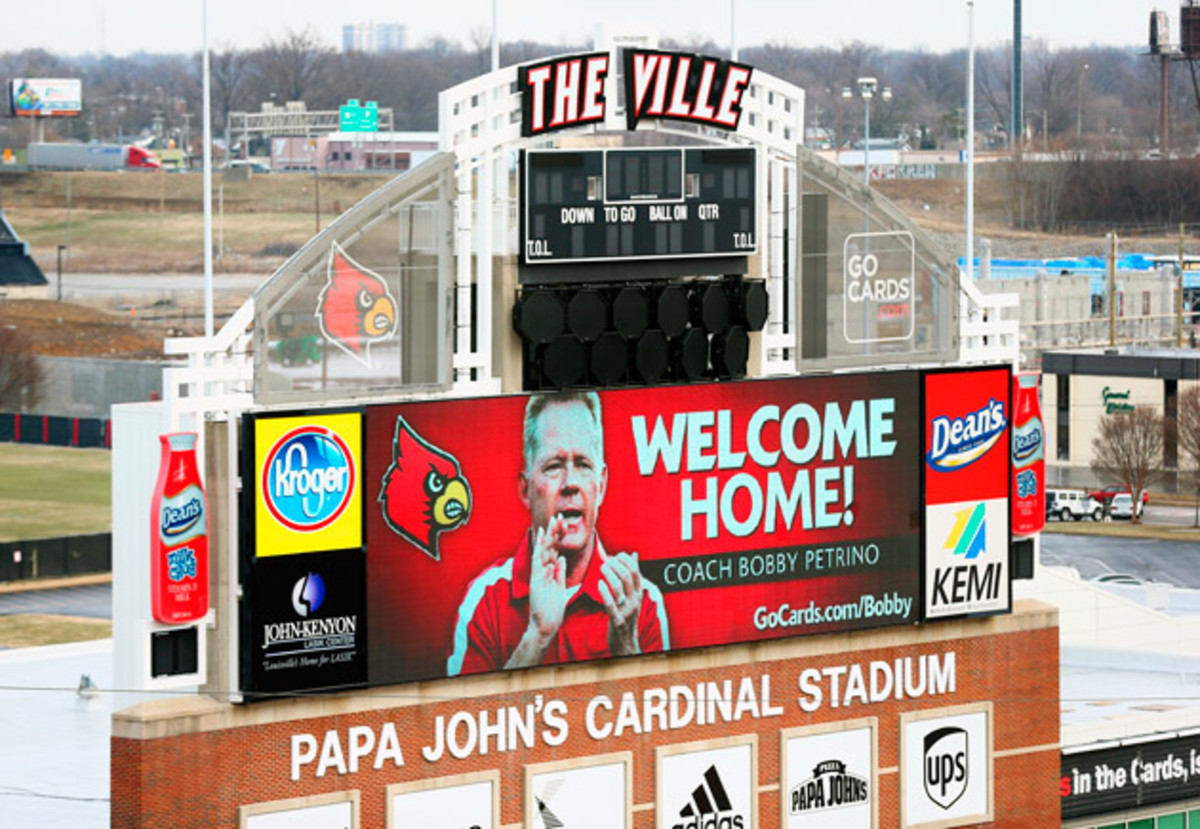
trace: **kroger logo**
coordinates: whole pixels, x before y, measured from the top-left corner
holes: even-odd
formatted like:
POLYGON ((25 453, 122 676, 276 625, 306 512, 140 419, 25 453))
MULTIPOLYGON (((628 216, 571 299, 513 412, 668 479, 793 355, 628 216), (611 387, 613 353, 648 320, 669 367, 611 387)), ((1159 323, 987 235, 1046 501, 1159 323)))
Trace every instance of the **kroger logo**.
POLYGON ((1007 425, 1004 402, 992 399, 979 410, 957 418, 942 416, 932 419, 931 447, 927 455, 927 461, 930 467, 938 471, 949 472, 965 467, 984 456, 1000 438, 1007 425))
POLYGON ((305 426, 291 431, 276 442, 267 455, 262 472, 262 492, 268 510, 279 523, 292 530, 300 532, 312 532, 328 526, 336 520, 346 508, 355 489, 356 470, 350 450, 340 436, 325 427, 305 426))

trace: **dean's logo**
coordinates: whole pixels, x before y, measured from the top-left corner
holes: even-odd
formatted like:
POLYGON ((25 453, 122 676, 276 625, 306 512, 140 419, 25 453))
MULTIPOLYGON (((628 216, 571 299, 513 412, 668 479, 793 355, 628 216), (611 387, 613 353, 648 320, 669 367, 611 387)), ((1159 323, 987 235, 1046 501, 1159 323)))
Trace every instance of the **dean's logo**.
POLYGON ((927 457, 928 465, 936 471, 951 472, 969 465, 985 455, 997 443, 1007 426, 1004 402, 992 399, 987 404, 977 411, 955 418, 940 416, 933 419, 930 447, 927 457))
POLYGON ((470 488, 456 458, 421 438, 402 417, 397 417, 393 446, 393 461, 383 476, 382 488, 378 499, 382 505, 383 516, 389 528, 435 559, 440 559, 438 544, 440 534, 463 526, 469 517, 471 502, 470 488))
POLYGON ((968 733, 960 727, 944 727, 931 732, 924 737, 924 787, 929 798, 942 809, 950 809, 966 792, 969 777, 968 756, 968 733))
POLYGON ((851 806, 869 801, 869 784, 865 777, 848 771, 846 763, 839 760, 826 760, 814 767, 813 776, 792 788, 789 803, 790 815, 801 815, 822 810, 851 806))
POLYGON ((331 246, 327 270, 327 281, 319 296, 317 314, 323 336, 365 366, 371 366, 370 349, 371 345, 392 337, 397 330, 397 305, 386 284, 380 276, 364 268, 348 256, 336 242, 331 246))

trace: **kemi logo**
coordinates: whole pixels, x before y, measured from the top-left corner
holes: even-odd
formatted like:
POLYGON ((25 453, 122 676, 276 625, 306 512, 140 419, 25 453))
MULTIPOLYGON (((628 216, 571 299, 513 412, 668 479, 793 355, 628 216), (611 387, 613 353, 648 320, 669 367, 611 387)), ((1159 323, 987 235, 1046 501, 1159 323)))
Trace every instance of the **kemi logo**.
POLYGON ((711 765, 704 773, 702 783, 694 789, 689 802, 680 810, 678 822, 674 823, 672 829, 744 829, 746 819, 735 811, 715 765, 711 765))
POLYGON ((1004 401, 990 399, 988 404, 978 410, 956 418, 940 416, 931 421, 932 431, 927 462, 932 469, 943 472, 949 472, 964 468, 984 456, 999 440, 1007 426, 1004 401))
POLYGON ((957 556, 963 556, 969 560, 975 559, 986 550, 986 533, 985 504, 979 503, 972 508, 956 512, 954 525, 943 548, 950 550, 957 556))

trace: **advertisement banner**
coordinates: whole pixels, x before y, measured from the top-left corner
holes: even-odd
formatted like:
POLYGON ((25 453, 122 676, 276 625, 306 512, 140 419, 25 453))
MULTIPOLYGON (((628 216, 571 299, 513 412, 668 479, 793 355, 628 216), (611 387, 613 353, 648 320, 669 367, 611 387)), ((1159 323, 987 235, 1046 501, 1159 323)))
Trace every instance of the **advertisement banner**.
POLYGON ((902 822, 906 827, 932 824, 938 826, 955 826, 992 820, 992 740, 989 711, 979 710, 954 715, 932 718, 927 714, 901 716, 901 754, 902 822))
POLYGON ((517 396, 373 406, 366 413, 364 494, 367 545, 370 683, 381 684, 562 662, 913 623, 919 611, 919 374, 896 373, 614 390, 593 395, 517 396))
POLYGON ((525 827, 569 827, 581 829, 631 829, 632 824, 630 768, 633 756, 627 754, 622 758, 607 762, 598 761, 582 767, 577 760, 564 763, 550 763, 526 768, 525 827))
POLYGON ((787 829, 873 829, 876 809, 874 759, 875 737, 873 723, 867 722, 860 726, 806 734, 803 728, 783 735, 784 778, 781 825, 787 829))
POLYGON ((246 595, 252 611, 243 621, 243 628, 249 640, 249 648, 242 651, 248 659, 248 691, 269 692, 324 688, 361 684, 365 679, 364 557, 361 550, 265 558, 254 562, 246 595))
POLYGON ((757 825, 756 759, 754 742, 745 741, 722 747, 687 749, 686 745, 659 747, 657 783, 657 829, 708 829, 714 827, 733 829, 751 829, 757 825))
POLYGON ((1012 490, 1012 531, 1014 535, 1031 535, 1041 531, 1045 524, 1045 438, 1038 391, 1040 373, 1021 373, 1013 376, 1013 405, 1012 452, 1013 479, 1012 490))
POLYGON ((209 611, 209 556, 207 502, 197 463, 195 448, 197 433, 172 433, 159 436, 161 446, 160 467, 151 507, 150 576, 152 617, 162 624, 181 624, 200 621, 209 611))
POLYGON ((423 783, 395 784, 389 788, 389 815, 388 826, 394 829, 497 829, 498 775, 493 775, 491 779, 482 779, 457 785, 431 786, 423 783))
POLYGON ((1060 790, 1063 820, 1091 815, 1114 813, 1166 802, 1181 802, 1200 797, 1200 735, 1192 735, 1124 745, 1115 745, 1101 750, 1062 754, 1060 790))
POLYGON ((1011 608, 1009 554, 1009 496, 1011 457, 1009 433, 1011 374, 1005 367, 978 370, 933 372, 924 375, 925 604, 924 616, 928 619, 970 614, 1004 612, 1011 608))
POLYGON ((338 549, 362 548, 361 447, 362 415, 358 411, 332 414, 258 418, 250 421, 253 432, 254 460, 252 475, 254 487, 254 558, 261 558, 338 549))
POLYGON ((82 83, 80 79, 51 79, 15 78, 10 80, 9 93, 10 114, 16 117, 74 117, 79 115, 82 108, 82 83))

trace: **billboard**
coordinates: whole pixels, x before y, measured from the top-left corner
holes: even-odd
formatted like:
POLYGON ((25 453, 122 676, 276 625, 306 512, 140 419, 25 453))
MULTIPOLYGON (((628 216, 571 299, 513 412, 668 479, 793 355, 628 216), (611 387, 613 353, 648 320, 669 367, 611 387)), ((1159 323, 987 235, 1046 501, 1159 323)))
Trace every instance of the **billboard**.
POLYGON ((1011 475, 1010 422, 1011 371, 1005 367, 976 370, 931 372, 924 376, 925 603, 924 616, 929 619, 969 614, 1003 612, 1011 608, 1009 556, 1009 490, 1011 475))
POLYGON ((515 396, 371 406, 366 414, 364 494, 368 573, 369 681, 375 684, 915 622, 919 606, 919 492, 918 373, 896 373, 614 390, 588 396, 515 396))
POLYGON ((1089 751, 1064 751, 1061 760, 1060 794, 1063 820, 1142 808, 1157 803, 1179 802, 1200 797, 1200 735, 1192 733, 1182 736, 1174 735, 1155 740, 1136 739, 1124 744, 1109 743, 1107 747, 1089 751))
POLYGON ((9 111, 12 116, 21 117, 75 117, 80 114, 82 107, 82 84, 80 79, 54 79, 14 78, 9 80, 9 111))

